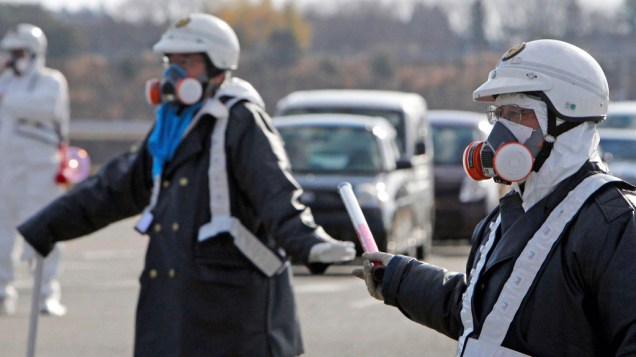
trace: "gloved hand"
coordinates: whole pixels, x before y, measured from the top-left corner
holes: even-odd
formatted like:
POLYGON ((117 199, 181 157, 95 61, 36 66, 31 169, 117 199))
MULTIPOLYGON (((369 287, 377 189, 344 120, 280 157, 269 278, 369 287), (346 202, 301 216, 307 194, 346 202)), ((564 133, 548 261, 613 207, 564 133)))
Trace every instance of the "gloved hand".
POLYGON ((70 183, 68 179, 65 174, 68 167, 68 145, 64 143, 59 145, 58 151, 60 156, 60 165, 56 173, 55 178, 55 184, 65 186, 70 183))
POLYGON ((370 262, 380 262, 384 268, 386 267, 394 256, 393 254, 381 252, 376 252, 372 253, 363 253, 361 258, 365 259, 362 269, 357 269, 353 270, 352 274, 357 277, 364 280, 368 291, 371 296, 381 301, 385 301, 382 293, 383 286, 382 281, 376 281, 380 279, 374 279, 373 268, 377 269, 379 267, 374 267, 370 262))
POLYGON ((351 261, 355 258, 356 250, 353 242, 345 241, 330 240, 328 241, 316 244, 311 248, 308 259, 309 263, 339 263, 351 261))

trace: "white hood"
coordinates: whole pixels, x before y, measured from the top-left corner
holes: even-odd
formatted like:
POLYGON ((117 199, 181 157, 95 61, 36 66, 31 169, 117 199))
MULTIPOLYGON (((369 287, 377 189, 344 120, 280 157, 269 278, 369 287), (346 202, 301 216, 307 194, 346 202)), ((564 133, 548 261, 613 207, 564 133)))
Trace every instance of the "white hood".
POLYGON ((233 97, 237 100, 246 100, 253 103, 265 108, 265 104, 259 93, 255 89, 250 83, 246 81, 236 77, 232 77, 223 83, 217 92, 216 97, 219 98, 224 96, 228 96, 233 97))
MULTIPOLYGON (((597 153, 597 148, 600 139, 596 128, 596 124, 592 122, 585 122, 580 125, 562 134, 557 137, 551 153, 538 172, 531 172, 525 182, 524 190, 521 195, 523 202, 523 207, 526 211, 543 198, 553 191, 556 186, 563 180, 578 171, 585 162, 590 160, 602 163, 597 153)), ((498 96, 495 102, 496 105, 509 104, 516 104, 523 108, 534 109, 543 133, 547 133, 547 108, 545 103, 523 94, 506 94, 498 96)), ((518 183, 513 183, 513 188, 518 192, 522 192, 518 183)), ((563 120, 557 118, 557 125, 562 124, 563 120)))

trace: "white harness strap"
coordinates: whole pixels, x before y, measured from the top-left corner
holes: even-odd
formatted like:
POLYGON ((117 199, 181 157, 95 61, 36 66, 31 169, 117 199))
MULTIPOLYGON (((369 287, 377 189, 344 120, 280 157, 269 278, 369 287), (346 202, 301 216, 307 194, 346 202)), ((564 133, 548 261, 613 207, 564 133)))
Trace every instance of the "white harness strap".
POLYGON ((225 136, 229 115, 228 109, 241 99, 237 98, 223 105, 218 99, 213 101, 214 107, 208 109, 216 118, 215 127, 213 131, 210 152, 210 162, 208 171, 211 221, 203 225, 198 231, 198 241, 204 241, 224 232, 228 233, 233 237, 235 246, 266 276, 271 277, 283 270, 286 263, 261 241, 235 217, 231 216, 230 197, 226 167, 225 136))
MULTIPOLYGON (((283 270, 287 263, 279 257, 261 241, 235 217, 231 216, 230 197, 226 167, 225 136, 229 115, 229 109, 243 98, 238 97, 230 100, 224 104, 217 98, 207 101, 195 117, 183 136, 187 135, 202 115, 207 113, 213 115, 216 119, 210 150, 210 161, 208 170, 209 184, 209 198, 211 221, 200 227, 197 237, 198 241, 204 241, 225 232, 229 233, 233 238, 235 246, 260 270, 267 276, 271 277, 283 270)), ((138 231, 145 233, 154 219, 151 212, 157 204, 160 191, 160 184, 161 178, 158 176, 153 179, 153 186, 149 205, 145 208, 141 217, 135 227, 138 231)))
MULTIPOLYGON (((551 213, 547 219, 527 244, 515 262, 512 272, 505 284, 492 310, 488 315, 485 320, 478 340, 470 338, 466 344, 466 339, 470 332, 462 334, 456 355, 461 356, 465 343, 466 347, 465 356, 522 356, 524 355, 501 346, 512 321, 538 273, 553 246, 558 240, 565 227, 593 193, 609 182, 620 181, 618 178, 604 174, 596 174, 585 179, 574 189, 566 197, 551 213)), ((469 288, 464 295, 461 318, 467 331, 463 313, 466 308, 470 309, 474 289, 469 288)), ((472 313, 468 318, 468 324, 472 330, 472 313)))
POLYGON ((494 245, 497 230, 501 221, 501 215, 499 214, 494 222, 491 222, 489 227, 490 233, 487 242, 479 248, 480 255, 476 263, 470 272, 469 284, 462 298, 462 308, 460 314, 463 326, 464 326, 464 331, 458 342, 458 347, 456 352, 457 356, 460 356, 463 350, 466 339, 469 334, 473 332, 474 326, 472 307, 472 298, 477 281, 486 262, 486 258, 494 245))

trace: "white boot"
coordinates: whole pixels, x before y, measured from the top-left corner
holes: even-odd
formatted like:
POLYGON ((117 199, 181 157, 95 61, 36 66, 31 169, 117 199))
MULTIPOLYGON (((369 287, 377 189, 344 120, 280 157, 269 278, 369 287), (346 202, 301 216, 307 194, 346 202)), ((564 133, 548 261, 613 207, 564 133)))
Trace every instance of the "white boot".
POLYGON ((4 290, 3 294, 0 298, 0 315, 12 315, 16 312, 18 296, 17 292, 13 286, 7 286, 4 290))
POLYGON ((60 303, 59 299, 53 297, 49 297, 40 302, 40 312, 42 315, 59 316, 64 316, 66 313, 66 307, 60 303))
POLYGON ((57 316, 62 316, 66 314, 66 307, 60 303, 61 297, 61 287, 58 281, 53 280, 43 284, 42 289, 42 294, 40 298, 40 313, 44 315, 57 316))

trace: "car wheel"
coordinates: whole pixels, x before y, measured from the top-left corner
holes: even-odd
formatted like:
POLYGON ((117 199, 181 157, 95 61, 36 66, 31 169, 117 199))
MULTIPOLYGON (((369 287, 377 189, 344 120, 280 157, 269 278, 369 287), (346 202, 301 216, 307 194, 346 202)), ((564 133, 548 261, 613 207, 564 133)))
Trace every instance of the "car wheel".
POLYGON ((432 250, 433 225, 430 220, 424 224, 425 226, 421 235, 422 236, 417 238, 419 238, 419 242, 416 248, 416 252, 415 256, 418 260, 422 260, 426 258, 430 254, 432 250))

